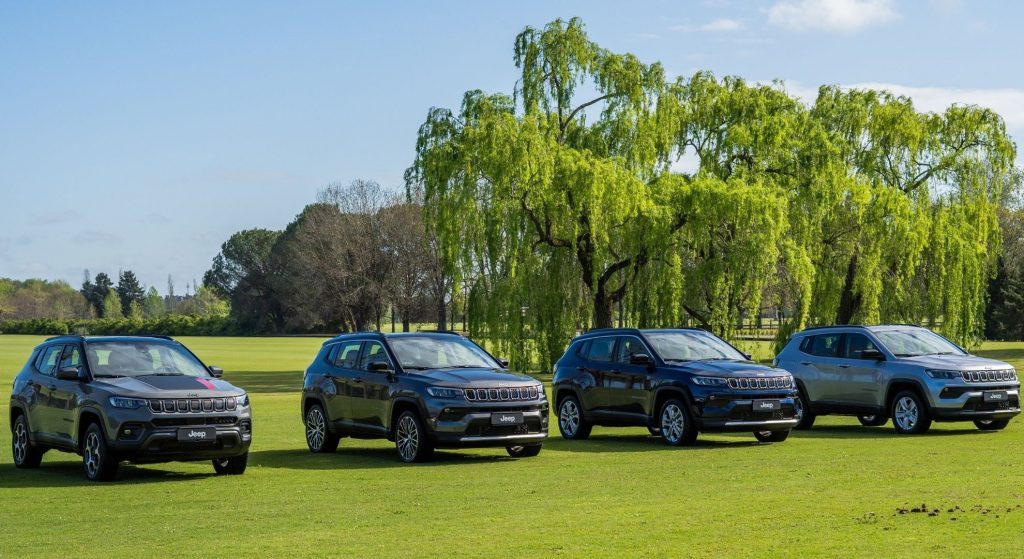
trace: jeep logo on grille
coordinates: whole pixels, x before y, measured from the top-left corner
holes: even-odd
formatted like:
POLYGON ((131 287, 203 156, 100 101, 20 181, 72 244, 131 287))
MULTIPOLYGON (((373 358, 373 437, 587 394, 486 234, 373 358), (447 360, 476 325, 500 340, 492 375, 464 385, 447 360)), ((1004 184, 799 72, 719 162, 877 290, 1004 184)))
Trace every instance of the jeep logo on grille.
POLYGON ((771 402, 761 402, 759 406, 763 409, 773 409, 774 407, 773 403, 771 402))
POLYGON ((206 439, 207 433, 203 431, 190 430, 187 436, 193 439, 206 439))
POLYGON ((518 419, 514 416, 505 415, 507 416, 501 416, 498 420, 502 423, 516 423, 518 419))

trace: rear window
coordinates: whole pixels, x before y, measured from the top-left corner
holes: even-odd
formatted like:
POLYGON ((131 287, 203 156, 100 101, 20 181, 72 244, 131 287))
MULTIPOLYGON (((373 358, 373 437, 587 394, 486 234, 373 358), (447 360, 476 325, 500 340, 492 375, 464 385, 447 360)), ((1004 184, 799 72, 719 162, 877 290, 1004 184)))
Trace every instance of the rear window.
POLYGON ((613 351, 615 344, 615 337, 604 337, 592 339, 586 354, 586 358, 591 361, 602 362, 611 362, 613 358, 613 351))
POLYGON ((822 334, 806 337, 801 343, 800 350, 811 355, 826 357, 837 357, 839 354, 839 344, 842 334, 837 333, 833 334, 822 334))

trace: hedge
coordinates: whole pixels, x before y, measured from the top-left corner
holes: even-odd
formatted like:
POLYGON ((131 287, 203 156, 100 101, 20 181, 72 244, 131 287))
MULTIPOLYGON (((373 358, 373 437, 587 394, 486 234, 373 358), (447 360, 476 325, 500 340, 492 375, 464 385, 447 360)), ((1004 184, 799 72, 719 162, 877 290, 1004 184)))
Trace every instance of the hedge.
POLYGON ((199 335, 233 335, 239 333, 236 323, 229 317, 209 316, 170 315, 157 319, 132 319, 128 318, 96 319, 44 319, 0 320, 0 334, 61 335, 69 334, 90 335, 158 335, 176 336, 199 335))

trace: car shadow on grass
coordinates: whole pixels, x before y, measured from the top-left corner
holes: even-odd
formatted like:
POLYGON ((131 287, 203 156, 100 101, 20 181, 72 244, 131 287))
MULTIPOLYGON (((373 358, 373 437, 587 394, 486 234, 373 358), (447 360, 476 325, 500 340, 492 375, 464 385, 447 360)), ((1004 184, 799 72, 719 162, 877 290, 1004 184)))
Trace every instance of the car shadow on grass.
POLYGON ((802 438, 820 438, 843 439, 870 438, 921 438, 955 436, 985 436, 994 433, 980 430, 973 427, 968 427, 952 429, 932 429, 922 435, 903 435, 896 433, 892 426, 870 427, 865 427, 857 425, 828 425, 824 426, 816 426, 808 430, 795 430, 791 432, 791 437, 802 438))
POLYGON ((210 474, 177 472, 149 467, 142 468, 129 464, 122 464, 115 482, 94 482, 86 479, 80 462, 62 462, 48 463, 44 462, 38 469, 18 469, 12 464, 0 464, 0 488, 77 487, 99 487, 112 484, 117 485, 159 483, 196 480, 216 475, 211 468, 210 474))
POLYGON ((628 435, 593 435, 583 440, 567 440, 560 437, 550 437, 545 444, 545 449, 573 452, 635 452, 696 449, 697 450, 738 448, 765 444, 759 442, 750 434, 750 440, 738 440, 734 438, 727 440, 712 440, 699 436, 693 445, 676 447, 672 447, 664 443, 660 436, 628 435))
POLYGON ((364 469, 424 467, 468 465, 518 460, 509 456, 473 454, 476 449, 451 450, 445 449, 436 451, 433 459, 427 462, 407 464, 400 461, 394 448, 345 447, 341 446, 334 453, 322 454, 314 454, 305 449, 281 449, 250 452, 249 466, 274 468, 308 470, 364 469))

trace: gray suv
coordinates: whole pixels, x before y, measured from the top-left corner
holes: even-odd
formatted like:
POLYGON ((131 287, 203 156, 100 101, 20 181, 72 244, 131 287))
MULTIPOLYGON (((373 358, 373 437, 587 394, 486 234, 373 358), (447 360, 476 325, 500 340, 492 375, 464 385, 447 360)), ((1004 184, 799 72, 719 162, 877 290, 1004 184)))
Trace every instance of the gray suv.
POLYGON ((795 334, 775 359, 774 364, 792 373, 799 388, 798 430, 810 428, 816 416, 832 414, 857 416, 864 426, 881 426, 891 418, 898 434, 926 433, 933 421, 972 421, 981 430, 1002 430, 1020 411, 1019 382, 1014 368, 1005 362, 974 356, 956 344, 925 328, 906 325, 881 325, 877 326, 837 326, 813 328, 795 334))

